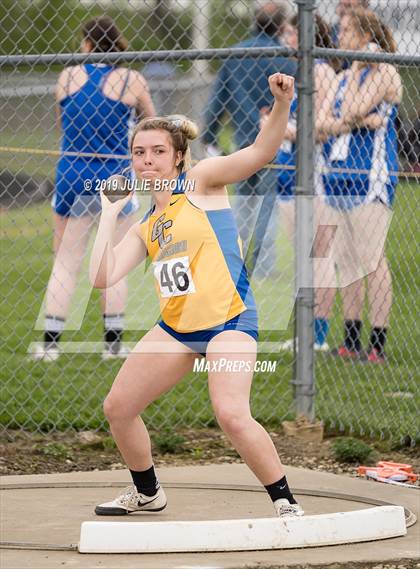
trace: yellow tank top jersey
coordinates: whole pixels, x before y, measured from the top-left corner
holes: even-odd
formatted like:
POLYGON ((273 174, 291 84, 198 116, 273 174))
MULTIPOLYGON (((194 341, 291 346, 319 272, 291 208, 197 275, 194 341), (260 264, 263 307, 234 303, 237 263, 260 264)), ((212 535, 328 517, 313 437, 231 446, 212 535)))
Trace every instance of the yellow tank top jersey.
POLYGON ((173 192, 168 206, 157 215, 151 210, 140 223, 139 230, 140 236, 146 245, 149 257, 152 262, 156 288, 159 297, 162 320, 177 332, 186 333, 213 327, 226 322, 250 308, 255 309, 255 304, 243 260, 241 245, 232 210, 228 209, 205 211, 193 205, 182 190, 178 189, 186 175, 181 175, 178 179, 178 188, 173 192))

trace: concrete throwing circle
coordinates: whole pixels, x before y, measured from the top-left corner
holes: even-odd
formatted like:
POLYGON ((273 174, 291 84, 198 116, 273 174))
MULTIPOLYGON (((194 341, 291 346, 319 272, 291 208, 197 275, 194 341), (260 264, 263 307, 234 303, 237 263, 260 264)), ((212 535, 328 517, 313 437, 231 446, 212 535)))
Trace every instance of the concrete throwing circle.
MULTIPOLYGON (((38 483, 1 485, 4 529, 0 544, 1 548, 76 550, 79 537, 81 522, 104 522, 93 513, 94 504, 111 499, 119 493, 112 488, 123 488, 122 482, 38 483)), ((118 524, 131 524, 135 522, 189 522, 243 520, 258 520, 262 518, 273 518, 272 504, 265 494, 265 490, 258 486, 239 486, 212 484, 165 483, 164 487, 168 497, 168 506, 161 514, 141 513, 118 518, 118 524)), ((321 492, 296 488, 294 491, 308 516, 368 510, 378 506, 396 506, 388 502, 352 495, 330 492, 321 492)), ((405 527, 413 525, 417 520, 410 510, 404 509, 405 527)), ((116 522, 116 518, 112 517, 106 520, 116 522)))

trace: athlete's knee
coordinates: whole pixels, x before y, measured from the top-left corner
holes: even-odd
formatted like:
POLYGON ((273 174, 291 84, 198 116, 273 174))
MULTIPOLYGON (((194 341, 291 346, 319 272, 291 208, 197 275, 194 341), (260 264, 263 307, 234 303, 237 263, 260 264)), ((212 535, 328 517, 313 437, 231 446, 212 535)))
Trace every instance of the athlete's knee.
POLYGON ((110 394, 108 394, 103 403, 103 408, 104 414, 109 423, 116 421, 122 410, 121 406, 117 400, 110 394))
POLYGON ((223 431, 230 434, 239 434, 246 429, 249 428, 249 423, 252 419, 250 412, 249 407, 235 407, 230 404, 220 404, 220 403, 214 406, 215 415, 219 424, 223 431))
POLYGON ((80 272, 83 260, 82 256, 73 252, 73 254, 69 251, 64 251, 61 246, 55 257, 52 273, 53 276, 60 281, 64 280, 68 282, 76 280, 80 272))
POLYGON ((138 413, 132 412, 130 411, 129 406, 127 400, 117 395, 118 394, 109 393, 105 399, 103 405, 103 410, 106 418, 110 424, 122 421, 125 421, 137 416, 138 413))

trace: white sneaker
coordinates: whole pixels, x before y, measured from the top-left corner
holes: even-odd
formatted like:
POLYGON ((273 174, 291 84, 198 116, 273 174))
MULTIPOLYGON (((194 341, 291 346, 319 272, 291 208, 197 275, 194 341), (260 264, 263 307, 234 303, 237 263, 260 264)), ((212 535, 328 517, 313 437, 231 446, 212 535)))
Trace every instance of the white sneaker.
MULTIPOLYGON (((279 349, 283 351, 293 351, 294 349, 294 340, 292 339, 290 339, 279 343, 279 349)), ((297 346, 297 341, 296 343, 296 348, 297 346)))
POLYGON ((274 506, 277 516, 282 518, 289 517, 299 517, 304 515, 304 512, 301 507, 297 504, 290 504, 287 499, 279 499, 274 502, 274 506))
POLYGON ((330 350, 330 348, 326 341, 322 344, 314 343, 314 351, 327 352, 331 351, 330 350))
POLYGON ((58 347, 54 346, 50 347, 46 347, 44 343, 39 343, 35 345, 34 351, 30 355, 31 359, 36 361, 53 362, 57 360, 60 355, 60 351, 58 347))
MULTIPOLYGON (((279 349, 283 351, 293 351, 294 349, 294 343, 293 339, 291 339, 280 343, 279 345, 279 349)), ((326 341, 322 344, 314 343, 314 351, 328 352, 330 350, 329 346, 326 341)), ((298 344, 296 339, 296 351, 298 351, 298 344)))
POLYGON ((121 343, 120 348, 117 352, 116 352, 111 349, 113 348, 105 347, 102 353, 102 360, 119 359, 123 359, 127 358, 130 353, 130 351, 126 345, 122 344, 121 343))
POLYGON ((162 487, 158 487, 156 494, 152 496, 147 496, 138 492, 135 486, 129 486, 124 490, 122 494, 112 501, 98 505, 95 509, 95 514, 100 515, 107 515, 112 516, 125 515, 130 513, 139 511, 158 512, 163 510, 167 504, 167 499, 164 491, 162 487))

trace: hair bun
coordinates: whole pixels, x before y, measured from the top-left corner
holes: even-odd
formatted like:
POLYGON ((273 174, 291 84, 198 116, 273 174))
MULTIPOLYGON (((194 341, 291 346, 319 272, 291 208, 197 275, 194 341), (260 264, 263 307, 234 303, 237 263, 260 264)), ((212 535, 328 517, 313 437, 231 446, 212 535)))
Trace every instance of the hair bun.
POLYGON ((176 127, 180 129, 183 134, 190 140, 194 140, 198 137, 199 131, 197 124, 193 121, 183 115, 172 115, 167 117, 176 127))

